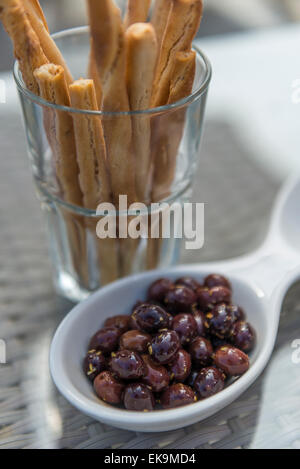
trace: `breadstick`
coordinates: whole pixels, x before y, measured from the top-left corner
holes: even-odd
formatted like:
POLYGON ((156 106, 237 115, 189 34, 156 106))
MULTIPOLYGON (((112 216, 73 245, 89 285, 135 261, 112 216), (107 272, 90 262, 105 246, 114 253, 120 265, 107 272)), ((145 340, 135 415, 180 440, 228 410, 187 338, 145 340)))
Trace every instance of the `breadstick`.
POLYGON ((100 79, 104 90, 105 85, 113 66, 115 60, 117 56, 120 45, 120 29, 121 19, 119 10, 111 0, 87 0, 88 13, 92 39, 94 46, 94 55, 100 79))
POLYGON ((126 29, 135 23, 140 23, 145 22, 147 21, 151 0, 128 0, 128 4, 126 13, 124 21, 124 24, 126 29))
MULTIPOLYGON (((109 202, 111 199, 111 194, 106 163, 106 152, 101 122, 99 116, 83 116, 79 114, 73 114, 78 163, 80 171, 79 178, 81 189, 83 193, 84 207, 95 211, 100 202, 109 202)), ((95 90, 93 81, 88 79, 81 79, 76 81, 69 87, 70 91, 71 105, 77 109, 97 111, 98 109, 95 90)))
MULTIPOLYGON (((126 33, 127 65, 127 85, 131 111, 144 110, 149 109, 150 105, 152 89, 157 58, 157 44, 155 32, 153 26, 148 23, 136 23, 129 27, 126 33)), ((148 200, 149 194, 149 187, 151 175, 151 150, 150 146, 151 134, 151 125, 149 116, 138 115, 132 118, 133 132, 133 149, 136 161, 136 184, 138 200, 143 202, 148 200)))
MULTIPOLYGON (((96 65, 103 89, 103 110, 109 112, 129 111, 129 102, 126 84, 126 59, 124 33, 120 10, 115 6, 111 0, 88 0, 90 21, 96 65)), ((129 204, 136 201, 134 161, 132 150, 132 131, 131 120, 129 116, 124 115, 119 117, 113 116, 104 118, 103 124, 108 157, 108 164, 111 180, 113 199, 117 207, 119 202, 119 195, 127 195, 129 204)))
MULTIPOLYGON (((47 134, 48 140, 53 152, 57 178, 62 191, 64 201, 77 206, 82 206, 82 193, 79 185, 78 178, 79 170, 76 158, 76 152, 73 122, 71 115, 64 111, 53 110, 44 108, 44 116, 45 130, 47 134)), ((74 268, 79 277, 82 284, 88 288, 89 284, 88 265, 87 259, 86 246, 85 226, 82 218, 66 210, 64 216, 71 252, 71 256, 74 268)), ((66 106, 70 106, 70 99, 64 71, 63 67, 52 64, 47 64, 36 70, 34 74, 39 86, 40 96, 46 100, 54 104, 66 106)))
MULTIPOLYGON (((78 163, 80 170, 79 180, 83 194, 84 203, 86 208, 95 210, 100 202, 111 202, 111 193, 110 186, 106 164, 106 152, 101 121, 99 116, 73 114, 78 163)), ((102 285, 106 284, 118 278, 119 274, 119 263, 116 239, 100 239, 96 238, 96 245, 98 254, 102 285)), ((95 88, 92 80, 85 79, 81 79, 74 82, 70 87, 71 106, 78 109, 95 111, 98 110, 95 88)), ((96 227, 97 219, 91 219, 89 227, 96 237, 96 227)))
POLYGON ((40 5, 39 0, 31 0, 32 7, 34 8, 36 15, 40 18, 44 25, 45 29, 49 32, 49 30, 47 22, 42 9, 40 5))
POLYGON ((161 45, 164 33, 168 22, 168 18, 171 10, 173 0, 155 0, 155 2, 151 19, 151 22, 153 25, 156 33, 158 46, 159 50, 160 50, 161 45))
POLYGON ((41 47, 39 40, 30 23, 27 17, 22 4, 19 0, 0 0, 0 18, 13 43, 15 56, 18 60, 21 73, 25 84, 29 90, 38 95, 39 91, 38 85, 33 74, 34 70, 47 63, 48 60, 41 47))
POLYGON ((91 39, 91 46, 89 62, 88 73, 88 78, 92 79, 94 82, 98 106, 98 110, 102 108, 102 100, 103 98, 102 87, 95 60, 93 42, 91 39))
POLYGON ((32 27, 36 34, 39 39, 41 46, 48 61, 56 65, 60 65, 64 68, 66 80, 68 84, 72 83, 73 79, 71 74, 65 62, 61 53, 53 40, 50 35, 48 29, 45 25, 45 19, 43 15, 41 17, 41 8, 38 1, 36 0, 33 3, 32 0, 23 0, 24 8, 27 14, 32 27))
POLYGON ((201 20, 203 8, 203 0, 173 0, 173 5, 168 20, 168 24, 164 34, 159 61, 156 73, 152 102, 153 107, 161 106, 167 103, 169 96, 170 84, 173 66, 173 60, 176 53, 182 51, 191 51, 192 42, 197 33, 201 20))
MULTIPOLYGON (((171 111, 160 117, 154 130, 153 145, 155 156, 153 184, 152 193, 152 200, 157 201, 161 200, 168 196, 175 174, 178 150, 182 137, 186 110, 184 108, 171 111)), ((190 95, 193 85, 195 74, 196 60, 196 53, 192 51, 190 52, 178 52, 174 58, 171 73, 170 93, 167 104, 172 104, 190 95)))
MULTIPOLYGON (((168 113, 158 118, 153 127, 153 135, 152 140, 154 155, 154 171, 152 193, 152 201, 160 201, 169 196, 171 187, 175 176, 178 150, 183 134, 186 110, 183 108, 168 113)), ((196 58, 195 52, 178 52, 174 59, 171 74, 172 78, 171 83, 168 104, 172 104, 188 96, 192 91, 195 74, 196 58)), ((162 247, 162 238, 153 239, 149 238, 147 246, 147 269, 152 269, 157 268, 162 247)))
MULTIPOLYGON (((82 203, 82 194, 78 182, 78 176, 79 170, 76 158, 76 152, 73 123, 72 117, 67 112, 61 111, 55 111, 54 138, 54 147, 53 149, 55 153, 57 177, 63 192, 64 200, 69 203, 80 206, 82 203)), ((59 105, 70 106, 70 99, 63 67, 52 64, 45 64, 33 73, 39 85, 40 96, 49 102, 59 105)))

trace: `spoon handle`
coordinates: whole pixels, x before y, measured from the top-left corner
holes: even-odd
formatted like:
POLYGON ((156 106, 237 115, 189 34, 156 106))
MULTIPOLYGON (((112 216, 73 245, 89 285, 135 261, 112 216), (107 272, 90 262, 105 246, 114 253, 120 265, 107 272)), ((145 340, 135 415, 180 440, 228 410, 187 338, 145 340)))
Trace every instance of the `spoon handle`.
POLYGON ((298 256, 287 256, 286 253, 284 255, 277 252, 269 254, 262 255, 258 252, 253 254, 251 261, 247 266, 240 266, 232 270, 232 274, 244 278, 246 282, 251 283, 261 290, 262 294, 270 300, 278 300, 278 293, 282 299, 289 288, 297 279, 300 279, 300 265, 298 256))

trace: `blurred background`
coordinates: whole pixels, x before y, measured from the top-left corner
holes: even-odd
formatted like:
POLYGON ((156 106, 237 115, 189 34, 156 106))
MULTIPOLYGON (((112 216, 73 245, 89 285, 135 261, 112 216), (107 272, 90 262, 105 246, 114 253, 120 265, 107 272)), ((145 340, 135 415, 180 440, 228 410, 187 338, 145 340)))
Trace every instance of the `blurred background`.
MULTIPOLYGON (((200 33, 201 36, 228 34, 235 32, 245 31, 256 28, 264 28, 277 27, 283 24, 287 23, 300 21, 300 0, 205 0, 205 13, 200 33)), ((41 0, 40 2, 44 8, 49 25, 52 32, 69 27, 81 25, 86 23, 85 0, 41 0)), ((11 47, 9 40, 5 34, 0 24, 0 41, 1 45, 0 56, 0 70, 6 70, 10 68, 13 60, 11 47)))

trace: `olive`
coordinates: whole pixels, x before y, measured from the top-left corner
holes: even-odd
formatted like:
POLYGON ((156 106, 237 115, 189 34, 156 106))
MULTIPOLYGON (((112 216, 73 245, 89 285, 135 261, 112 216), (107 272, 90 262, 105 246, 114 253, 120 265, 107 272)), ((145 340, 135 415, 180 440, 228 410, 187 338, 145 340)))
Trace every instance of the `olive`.
POLYGON ((194 366, 199 369, 200 368, 205 367, 211 364, 213 352, 213 349, 210 341, 202 337, 196 337, 191 343, 189 347, 189 352, 191 356, 194 366))
POLYGON ((133 351, 140 353, 145 353, 147 350, 152 338, 149 334, 138 330, 129 330, 122 335, 120 339, 119 346, 120 344, 120 349, 125 349, 133 351))
POLYGON ((208 324, 206 320, 205 316, 203 312, 197 309, 194 309, 193 314, 193 316, 196 322, 197 328, 197 335, 204 337, 205 337, 208 331, 208 324))
POLYGON ((163 303, 165 298, 168 291, 168 290, 172 288, 173 284, 170 280, 165 278, 162 278, 152 283, 148 290, 148 299, 151 300, 157 301, 161 303, 163 303))
POLYGON ((198 303, 201 309, 202 309, 206 312, 212 309, 216 305, 220 303, 230 303, 231 299, 231 292, 228 288, 221 286, 216 286, 209 289, 206 287, 201 287, 197 289, 197 293, 198 303))
POLYGON ((217 286, 221 286, 225 287, 230 290, 231 290, 231 285, 228 279, 225 277, 221 275, 217 274, 211 274, 207 276, 204 281, 204 286, 205 286, 210 289, 217 286))
POLYGON ((113 404, 120 404, 122 401, 122 395, 125 387, 123 383, 118 380, 112 373, 108 371, 104 371, 97 376, 94 381, 94 388, 96 393, 99 398, 108 403, 113 404))
POLYGON ((223 390, 225 385, 225 376, 221 371, 214 367, 209 367, 201 369, 196 378, 193 386, 199 397, 203 399, 210 397, 215 394, 223 390))
POLYGON ((164 390, 169 384, 170 379, 169 374, 166 368, 153 362, 149 355, 141 355, 145 365, 145 375, 142 379, 142 382, 150 388, 153 392, 158 393, 164 390))
POLYGON ((130 316, 128 315, 118 315, 107 319, 106 320, 104 324, 105 327, 115 327, 119 329, 123 332, 125 332, 130 329, 129 323, 130 325, 130 316))
POLYGON ((148 349, 149 353, 155 362, 163 365, 171 362, 176 354, 180 347, 180 341, 178 336, 176 332, 167 330, 166 331, 162 331, 155 336, 154 336, 148 349))
POLYGON ((231 341, 234 346, 246 353, 250 352, 253 348, 256 340, 256 334, 254 330, 250 324, 246 322, 242 321, 237 321, 234 325, 231 332, 231 341))
POLYGON ((121 330, 115 327, 106 327, 99 330, 92 338, 90 342, 89 349, 101 350, 105 354, 109 354, 117 349, 120 335, 121 335, 121 330))
POLYGON ((188 386, 181 383, 177 383, 172 385, 167 389, 163 393, 161 397, 161 403, 163 408, 167 409, 174 408, 190 404, 196 402, 197 400, 196 394, 194 392, 191 387, 188 386))
POLYGON ((175 380, 177 382, 182 382, 186 381, 186 380, 190 374, 191 370, 191 357, 189 353, 183 349, 180 349, 177 353, 172 363, 168 365, 171 380, 175 380))
POLYGON ((154 333, 161 329, 168 328, 170 327, 172 320, 172 316, 159 306, 148 304, 146 303, 141 305, 134 311, 132 316, 136 321, 139 328, 144 331, 154 333))
POLYGON ((208 322, 210 334, 222 339, 229 336, 231 330, 234 323, 234 318, 230 307, 224 303, 222 303, 214 307, 210 312, 206 314, 206 318, 208 322))
POLYGON ((188 344, 197 334, 197 324, 195 319, 192 314, 183 313, 175 316, 173 320, 173 324, 172 328, 178 335, 180 341, 182 345, 188 344))
POLYGON ((227 376, 240 376, 246 372, 249 368, 249 357, 242 351, 232 346, 226 345, 221 347, 215 352, 214 362, 217 367, 225 372, 227 376))
POLYGON ((150 411, 154 410, 155 405, 155 401, 154 396, 151 390, 145 385, 141 383, 133 383, 126 386, 124 393, 124 405, 127 410, 138 411, 150 411))
POLYGON ((223 286, 214 286, 216 287, 212 287, 209 291, 209 294, 211 299, 211 303, 214 305, 221 303, 230 303, 231 299, 231 290, 223 286))
POLYGON ((90 350, 87 355, 84 361, 84 365, 83 366, 84 372, 90 381, 94 381, 95 377, 99 374, 106 369, 107 365, 106 360, 102 352, 94 350, 90 350))
POLYGON ((205 312, 210 310, 213 306, 211 302, 210 291, 207 287, 200 286, 196 291, 197 299, 199 305, 202 311, 203 310, 205 312))
POLYGON ((191 311, 192 305, 196 303, 197 297, 194 291, 187 287, 178 285, 180 286, 175 286, 168 291, 165 298, 165 302, 169 310, 172 314, 176 314, 182 312, 187 312, 191 311))
POLYGON ((128 380, 138 379, 144 376, 145 370, 144 363, 141 358, 136 352, 128 350, 123 350, 113 353, 110 362, 110 367, 113 372, 121 379, 128 380))
POLYGON ((185 276, 187 277, 182 277, 176 280, 175 285, 183 286, 187 287, 192 290, 195 291, 200 287, 200 284, 196 280, 191 277, 185 276))
POLYGON ((235 321, 245 321, 246 317, 244 310, 239 306, 235 305, 229 305, 229 309, 230 308, 235 321))

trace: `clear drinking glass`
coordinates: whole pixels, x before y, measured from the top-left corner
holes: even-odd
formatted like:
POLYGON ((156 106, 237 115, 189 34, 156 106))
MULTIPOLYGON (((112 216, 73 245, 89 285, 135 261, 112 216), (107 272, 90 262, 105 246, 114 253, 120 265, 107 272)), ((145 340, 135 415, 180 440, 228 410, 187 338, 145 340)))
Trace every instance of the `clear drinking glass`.
MULTIPOLYGON (((97 222, 107 213, 97 213, 95 208, 90 210, 67 203, 62 196, 56 177, 52 152, 43 123, 50 112, 80 118, 101 119, 104 126, 108 123, 117 126, 122 124, 122 120, 129 119, 137 125, 149 122, 152 128, 164 129, 165 137, 173 152, 166 172, 166 164, 160 156, 155 138, 151 139, 151 153, 153 157, 152 171, 156 172, 156 190, 151 193, 155 201, 179 202, 181 205, 189 200, 192 181, 199 156, 199 147, 201 138, 206 99, 211 76, 211 68, 209 62, 203 53, 195 47, 197 55, 197 70, 192 94, 178 103, 154 109, 124 113, 87 112, 50 104, 27 90, 23 82, 17 63, 15 66, 14 75, 22 106, 29 155, 35 183, 47 225, 50 253, 54 271, 54 284, 59 294, 75 302, 82 300, 99 287, 118 277, 156 267, 164 267, 175 263, 179 254, 180 240, 174 238, 153 240, 142 239, 134 240, 102 240, 97 238, 96 231, 97 222)), ((65 59, 75 79, 85 76, 88 65, 90 42, 89 30, 86 26, 57 33, 53 36, 65 59)), ((147 214, 152 214, 150 205, 147 214)), ((120 152, 123 142, 119 142, 120 152)))

